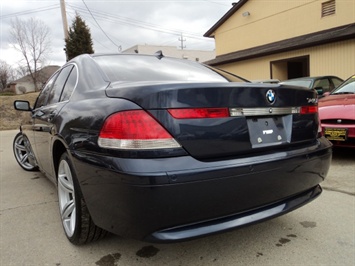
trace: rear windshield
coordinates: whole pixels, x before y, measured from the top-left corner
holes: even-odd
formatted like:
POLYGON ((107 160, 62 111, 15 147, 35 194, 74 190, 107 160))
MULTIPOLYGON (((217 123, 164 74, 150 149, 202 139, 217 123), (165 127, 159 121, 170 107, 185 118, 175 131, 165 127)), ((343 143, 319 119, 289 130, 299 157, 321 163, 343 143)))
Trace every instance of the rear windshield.
POLYGON ((121 54, 117 55, 105 55, 92 57, 98 64, 109 78, 111 82, 122 81, 166 81, 199 82, 244 82, 236 76, 214 69, 208 67, 199 63, 187 60, 183 60, 172 58, 164 57, 160 59, 154 56, 142 55, 130 55, 121 54))
POLYGON ((309 88, 311 88, 311 85, 312 81, 310 80, 291 80, 287 81, 284 81, 279 84, 288 85, 299 86, 309 88))

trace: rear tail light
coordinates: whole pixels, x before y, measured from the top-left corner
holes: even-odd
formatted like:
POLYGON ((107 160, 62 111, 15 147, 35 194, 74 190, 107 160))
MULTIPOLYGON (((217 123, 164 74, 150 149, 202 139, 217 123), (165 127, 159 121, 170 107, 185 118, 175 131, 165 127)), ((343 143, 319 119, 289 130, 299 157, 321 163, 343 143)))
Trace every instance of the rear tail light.
POLYGON ((314 114, 318 113, 318 106, 317 105, 313 106, 289 107, 278 107, 272 108, 268 107, 264 108, 190 108, 172 109, 168 109, 168 111, 173 118, 178 119, 187 119, 210 118, 220 118, 240 116, 255 116, 276 115, 299 114, 303 115, 308 114, 314 114))
POLYGON ((321 123, 318 112, 318 106, 316 105, 314 106, 304 106, 300 107, 299 113, 302 114, 317 114, 318 124, 318 129, 317 136, 318 138, 322 137, 323 134, 322 131, 321 123))
POLYGON ((168 109, 168 111, 173 118, 178 119, 189 119, 208 118, 218 118, 229 117, 229 109, 227 108, 186 108, 188 109, 182 108, 184 109, 168 109))
POLYGON ((116 113, 108 117, 104 123, 99 135, 98 143, 100 147, 105 148, 128 150, 166 149, 181 147, 173 137, 151 116, 143 110, 131 110, 116 113))
POLYGON ((300 114, 311 114, 318 113, 318 106, 302 106, 300 109, 300 114))

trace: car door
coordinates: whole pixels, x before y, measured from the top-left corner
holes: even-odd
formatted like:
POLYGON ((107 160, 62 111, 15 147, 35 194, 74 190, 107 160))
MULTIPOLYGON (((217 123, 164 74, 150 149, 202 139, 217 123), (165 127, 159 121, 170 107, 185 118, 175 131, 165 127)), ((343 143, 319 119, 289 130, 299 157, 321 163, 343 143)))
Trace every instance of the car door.
POLYGON ((73 65, 68 65, 59 72, 49 81, 44 89, 46 90, 46 98, 42 102, 37 105, 34 114, 34 137, 35 141, 36 157, 39 162, 39 165, 42 171, 46 173, 47 176, 54 179, 55 177, 52 156, 52 144, 53 138, 57 131, 56 117, 67 101, 60 101, 60 100, 64 86, 73 67, 73 65))
POLYGON ((36 138, 37 133, 43 130, 43 125, 40 123, 41 119, 39 119, 43 116, 43 112, 42 110, 45 105, 46 105, 49 94, 53 84, 59 73, 57 72, 48 80, 46 84, 42 89, 36 101, 33 109, 32 120, 32 125, 31 129, 32 131, 31 138, 32 148, 34 152, 35 156, 37 160, 38 166, 42 169, 41 155, 39 151, 37 149, 36 139, 38 139, 38 137, 36 138))

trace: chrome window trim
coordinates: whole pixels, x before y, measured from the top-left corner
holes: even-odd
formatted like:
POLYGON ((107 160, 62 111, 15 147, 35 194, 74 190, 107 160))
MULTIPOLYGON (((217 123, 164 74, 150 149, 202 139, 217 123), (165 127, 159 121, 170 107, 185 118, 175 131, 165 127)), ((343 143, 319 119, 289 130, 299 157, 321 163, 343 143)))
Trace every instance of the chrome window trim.
MULTIPOLYGON (((71 94, 69 98, 67 99, 69 100, 61 101, 59 102, 69 102, 71 97, 72 97, 73 94, 77 87, 79 78, 79 73, 77 64, 73 62, 70 63, 69 62, 66 66, 73 65, 75 70, 76 70, 77 75, 76 82, 73 89, 71 94)), ((69 79, 70 74, 68 77, 69 79)), ((64 66, 62 67, 63 69, 64 67, 64 66)))

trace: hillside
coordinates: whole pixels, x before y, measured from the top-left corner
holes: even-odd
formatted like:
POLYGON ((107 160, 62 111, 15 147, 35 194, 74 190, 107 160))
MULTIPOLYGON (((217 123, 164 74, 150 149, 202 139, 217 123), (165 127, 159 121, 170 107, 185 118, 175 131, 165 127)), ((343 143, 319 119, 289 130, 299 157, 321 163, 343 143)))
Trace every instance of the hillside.
POLYGON ((34 93, 30 93, 19 95, 14 95, 8 96, 0 95, 0 130, 18 129, 22 122, 23 123, 29 121, 31 113, 27 112, 16 111, 13 106, 13 102, 16 100, 26 100, 30 102, 32 107, 39 93, 38 91, 34 93))

